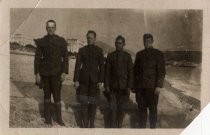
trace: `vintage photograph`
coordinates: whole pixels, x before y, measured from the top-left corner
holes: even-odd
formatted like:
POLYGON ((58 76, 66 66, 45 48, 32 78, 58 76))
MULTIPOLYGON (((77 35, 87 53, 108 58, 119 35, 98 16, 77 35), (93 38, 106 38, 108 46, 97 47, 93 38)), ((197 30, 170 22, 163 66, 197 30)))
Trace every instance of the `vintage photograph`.
POLYGON ((154 9, 108 9, 68 8, 64 9, 60 8, 10 8, 10 103, 9 128, 140 128, 149 128, 153 129, 158 128, 186 128, 200 112, 201 106, 200 100, 201 92, 202 39, 203 21, 203 11, 190 9, 154 9))

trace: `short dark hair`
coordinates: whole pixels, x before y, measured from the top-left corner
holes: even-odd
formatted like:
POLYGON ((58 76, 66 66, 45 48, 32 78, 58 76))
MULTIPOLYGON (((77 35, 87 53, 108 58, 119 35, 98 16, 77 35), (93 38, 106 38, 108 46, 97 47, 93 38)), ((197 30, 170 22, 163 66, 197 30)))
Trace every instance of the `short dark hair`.
POLYGON ((121 35, 119 35, 117 36, 115 41, 120 40, 122 40, 125 45, 125 38, 121 35))
POLYGON ((145 33, 143 36, 144 41, 145 40, 151 38, 153 41, 153 35, 149 33, 145 33))
POLYGON ((96 37, 96 32, 92 30, 89 30, 86 35, 87 36, 89 34, 94 34, 95 39, 96 37))
POLYGON ((56 23, 55 20, 48 20, 46 23, 46 27, 48 23, 51 22, 55 24, 56 27, 56 23))

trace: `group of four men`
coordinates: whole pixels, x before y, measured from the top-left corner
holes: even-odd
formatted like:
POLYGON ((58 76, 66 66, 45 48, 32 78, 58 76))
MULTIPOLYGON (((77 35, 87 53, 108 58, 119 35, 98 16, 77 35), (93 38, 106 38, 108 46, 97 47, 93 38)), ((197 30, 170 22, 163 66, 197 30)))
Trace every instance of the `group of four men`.
MULTIPOLYGON (((165 74, 165 64, 164 57, 162 52, 152 47, 153 41, 153 36, 150 34, 144 34, 143 38, 145 49, 137 53, 134 64, 133 64, 132 59, 130 54, 123 50, 125 43, 125 38, 120 35, 116 37, 115 44, 116 50, 108 54, 106 61, 103 55, 103 50, 99 47, 95 45, 96 37, 96 33, 93 31, 88 31, 86 36, 87 38, 87 45, 79 49, 77 56, 73 80, 77 95, 77 101, 81 104, 82 112, 82 127, 87 128, 94 128, 94 121, 96 113, 96 107, 99 100, 99 93, 103 86, 105 89, 104 94, 110 104, 110 115, 111 120, 110 127, 117 128, 123 127, 122 126, 123 119, 125 112, 124 112, 126 104, 129 100, 130 91, 135 93, 139 111, 139 124, 140 128, 146 128, 147 114, 147 108, 149 108, 149 112, 150 128, 155 128, 157 120, 157 111, 158 97, 160 90, 163 86, 165 74)), ((62 119, 61 112, 61 89, 62 83, 65 79, 65 75, 68 74, 69 59, 68 58, 67 44, 64 38, 55 35, 56 23, 54 20, 49 20, 46 24, 47 35, 40 39, 35 40, 37 47, 35 55, 34 66, 37 85, 44 89, 44 115, 46 124, 52 125, 50 106, 51 102, 51 95, 52 93, 56 108, 57 123, 63 126, 65 125, 62 119)))

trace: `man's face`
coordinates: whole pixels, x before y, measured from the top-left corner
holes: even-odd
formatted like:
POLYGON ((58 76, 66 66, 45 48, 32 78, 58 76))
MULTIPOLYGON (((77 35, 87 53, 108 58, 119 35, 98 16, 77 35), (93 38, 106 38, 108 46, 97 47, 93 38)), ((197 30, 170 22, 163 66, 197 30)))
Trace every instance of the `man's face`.
POLYGON ((146 49, 151 48, 153 43, 153 39, 151 38, 145 38, 144 41, 144 45, 146 49))
POLYGON ((123 50, 123 48, 125 44, 122 39, 119 39, 115 41, 115 46, 117 51, 119 51, 123 50))
POLYGON ((56 30, 56 26, 54 22, 48 22, 46 28, 48 35, 54 35, 56 30))
POLYGON ((94 45, 96 40, 96 38, 93 33, 89 33, 88 35, 87 33, 87 41, 88 45, 94 45))

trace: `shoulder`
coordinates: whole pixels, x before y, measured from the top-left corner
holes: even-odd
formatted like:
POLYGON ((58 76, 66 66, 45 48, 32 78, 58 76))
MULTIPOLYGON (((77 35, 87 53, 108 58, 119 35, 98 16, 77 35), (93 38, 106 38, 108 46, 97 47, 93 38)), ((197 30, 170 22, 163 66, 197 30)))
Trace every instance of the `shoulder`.
POLYGON ((113 56, 115 53, 115 51, 108 53, 108 56, 113 56))
POLYGON ((109 53, 108 54, 107 58, 111 58, 112 57, 116 54, 116 51, 113 51, 109 53))
POLYGON ((155 54, 158 55, 163 55, 163 52, 157 49, 154 49, 155 54))
POLYGON ((33 39, 36 45, 37 46, 41 46, 45 45, 45 43, 47 40, 47 36, 43 36, 45 37, 34 39, 33 39))
POLYGON ((101 48, 98 46, 94 45, 95 49, 100 52, 103 52, 102 48, 101 48))
POLYGON ((123 51, 124 55, 127 57, 131 57, 131 54, 126 51, 123 51))
POLYGON ((61 37, 62 36, 55 35, 55 39, 61 42, 66 42, 65 38, 61 37))
POLYGON ((137 56, 141 56, 145 51, 146 50, 141 50, 137 52, 136 55, 137 56))
POLYGON ((85 50, 86 50, 87 46, 82 46, 84 47, 79 48, 79 52, 81 52, 85 50))
POLYGON ((44 36, 40 38, 34 39, 34 40, 38 41, 42 41, 47 39, 47 35, 44 36))

